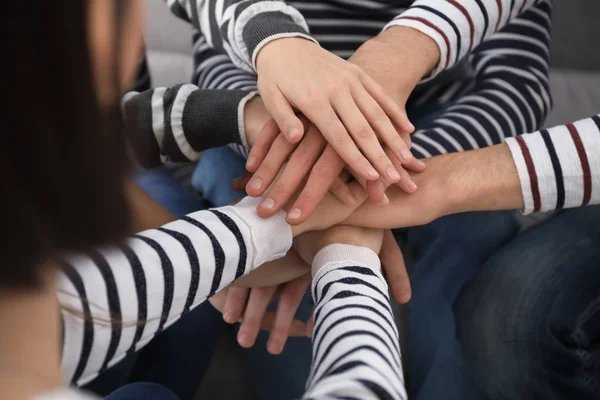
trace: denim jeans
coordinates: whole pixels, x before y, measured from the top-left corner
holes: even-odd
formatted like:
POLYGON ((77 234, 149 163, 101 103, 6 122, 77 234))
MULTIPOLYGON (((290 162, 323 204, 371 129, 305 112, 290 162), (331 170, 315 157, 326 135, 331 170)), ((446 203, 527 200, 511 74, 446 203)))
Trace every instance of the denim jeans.
MULTIPOLYGON (((221 315, 207 301, 184 316, 175 324, 162 332, 140 351, 128 357, 102 374, 84 388, 99 395, 104 396, 131 382, 149 382, 162 385, 174 392, 182 400, 193 400, 209 364, 224 323, 221 315)), ((133 178, 140 187, 177 217, 206 208, 206 203, 174 179, 167 168, 161 167, 153 170, 141 171, 134 174, 133 178)), ((133 398, 145 399, 148 397, 123 397, 128 399, 133 398)))
POLYGON ((105 400, 181 400, 173 392, 159 385, 151 383, 134 383, 125 386, 115 391, 105 398, 105 400))
POLYGON ((480 391, 477 399, 599 399, 600 393, 600 205, 563 211, 546 221, 523 232, 486 262, 465 289, 456 303, 457 337, 463 348, 465 363, 468 367, 468 379, 477 384, 480 391))

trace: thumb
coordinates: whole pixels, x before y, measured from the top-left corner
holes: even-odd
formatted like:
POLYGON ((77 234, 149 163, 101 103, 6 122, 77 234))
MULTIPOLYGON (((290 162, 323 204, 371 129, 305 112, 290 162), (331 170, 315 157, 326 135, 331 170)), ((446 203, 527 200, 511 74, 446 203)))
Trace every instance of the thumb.
POLYGON ((302 122, 297 116, 288 100, 278 88, 275 88, 269 92, 269 96, 263 95, 263 100, 265 104, 265 107, 277 124, 281 132, 290 143, 294 144, 300 141, 304 134, 304 126, 302 122))

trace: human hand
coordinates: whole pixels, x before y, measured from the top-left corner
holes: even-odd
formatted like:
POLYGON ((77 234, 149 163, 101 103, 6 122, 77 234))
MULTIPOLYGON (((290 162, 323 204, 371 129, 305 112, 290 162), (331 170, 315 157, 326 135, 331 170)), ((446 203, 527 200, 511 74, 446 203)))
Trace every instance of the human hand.
POLYGON ((267 108, 286 138, 292 143, 297 143, 304 135, 304 126, 293 110, 298 109, 318 128, 337 154, 366 180, 375 180, 381 175, 395 182, 400 179, 400 175, 383 151, 379 139, 386 145, 402 160, 408 153, 405 143, 398 138, 398 130, 410 132, 414 129, 403 112, 381 87, 359 67, 328 52, 310 41, 300 38, 282 38, 268 43, 259 52, 257 58, 258 87, 267 108))
POLYGON ((319 231, 312 231, 300 236, 294 240, 293 248, 305 262, 312 263, 313 258, 320 250, 329 245, 334 244, 344 244, 365 247, 378 254, 381 250, 384 236, 383 230, 379 229, 365 228, 356 226, 342 225, 337 225, 325 230, 319 231))
POLYGON ((264 287, 247 288, 231 286, 222 290, 210 299, 211 304, 218 310, 222 312, 225 322, 232 324, 237 322, 241 323, 237 338, 239 344, 246 349, 253 346, 260 329, 270 331, 267 347, 268 352, 275 355, 280 354, 284 347, 288 337, 306 336, 307 324, 294 316, 311 281, 311 274, 305 270, 305 275, 283 284, 264 287), (277 308, 275 312, 268 309, 268 305, 278 296, 277 308))

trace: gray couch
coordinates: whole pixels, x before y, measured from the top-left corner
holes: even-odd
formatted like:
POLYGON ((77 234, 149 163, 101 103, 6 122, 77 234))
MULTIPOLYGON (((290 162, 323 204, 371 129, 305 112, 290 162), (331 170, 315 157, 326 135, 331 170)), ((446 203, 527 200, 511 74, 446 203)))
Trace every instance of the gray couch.
MULTIPOLYGON (((596 20, 600 12, 600 1, 596 0, 555 1, 551 83, 554 100, 554 108, 546 122, 547 127, 589 116, 600 111, 600 52, 591 51, 592 38, 600 38, 600 25, 596 20)), ((146 39, 151 72, 154 85, 171 85, 189 81, 192 71, 191 48, 191 29, 187 24, 177 19, 168 12, 163 0, 147 0, 148 6, 146 39)), ((198 395, 199 399, 216 398, 226 400, 242 399, 248 400, 253 398, 251 387, 241 368, 241 361, 231 330, 225 330, 208 374, 198 395)))

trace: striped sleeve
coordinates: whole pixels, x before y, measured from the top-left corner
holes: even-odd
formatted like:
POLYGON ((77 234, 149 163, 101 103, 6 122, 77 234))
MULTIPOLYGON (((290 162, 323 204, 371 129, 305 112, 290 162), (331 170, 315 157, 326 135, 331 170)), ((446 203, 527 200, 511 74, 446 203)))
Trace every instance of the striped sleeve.
POLYGON ((129 144, 140 166, 147 168, 156 167, 167 161, 197 161, 202 150, 234 143, 247 147, 247 143, 244 128, 244 110, 246 102, 256 95, 257 93, 244 90, 232 90, 200 89, 191 83, 172 87, 151 89, 141 93, 131 92, 124 97, 122 107, 129 144))
POLYGON ((600 114, 590 118, 549 129, 508 139, 507 142, 518 170, 525 207, 523 211, 527 213, 584 206, 600 203, 600 114))
POLYGON ((493 34, 497 32, 515 18, 540 0, 416 0, 413 5, 388 24, 384 29, 394 26, 406 26, 416 29, 432 38, 437 44, 440 50, 440 61, 431 76, 435 76, 441 72, 450 68, 493 34))
POLYGON ((283 211, 268 219, 261 219, 255 212, 259 199, 245 198, 237 206, 197 212, 159 228, 142 232, 127 240, 122 246, 101 248, 65 257, 63 270, 59 278, 59 297, 64 325, 62 367, 67 379, 77 385, 85 384, 132 352, 136 351, 190 310, 236 279, 266 262, 282 257, 291 246, 292 236, 283 211))
POLYGON ((322 249, 313 259, 313 297, 316 305, 313 338, 313 362, 304 399, 406 399, 398 333, 390 303, 387 284, 381 274, 380 262, 376 254, 366 248, 347 245, 333 244, 322 249))
MULTIPOLYGON (((257 75, 253 72, 249 72, 238 67, 232 61, 226 54, 219 53, 207 43, 206 39, 201 32, 196 31, 193 36, 193 44, 194 70, 192 79, 192 83, 205 90, 224 90, 243 91, 256 93, 258 91, 257 84, 257 75)), ((233 142, 229 144, 235 152, 247 158, 249 150, 248 146, 238 143, 233 142)), ((244 124, 240 123, 239 127, 240 131, 240 137, 245 138, 244 124)), ((244 111, 242 106, 239 110, 239 116, 244 111)))
POLYGON ((472 70, 473 80, 467 85, 463 82, 452 82, 439 90, 433 89, 413 100, 413 107, 423 107, 431 101, 449 105, 440 115, 424 124, 412 135, 413 153, 419 157, 430 157, 435 155, 481 148, 501 143, 507 138, 540 129, 551 106, 549 79, 549 55, 552 5, 550 0, 541 0, 475 49, 467 59, 472 70))
POLYGON ((317 43, 308 33, 308 27, 304 18, 296 9, 287 5, 282 1, 266 0, 215 0, 167 0, 168 5, 174 14, 190 22, 205 38, 208 45, 222 53, 227 54, 236 66, 246 71, 251 72, 255 71, 255 60, 260 49, 270 41, 285 37, 303 37, 317 43))

